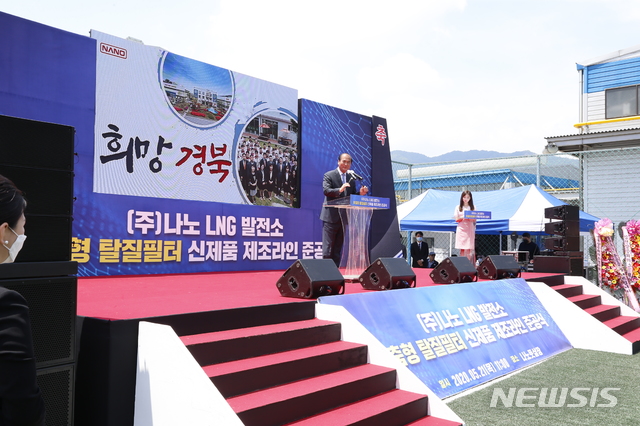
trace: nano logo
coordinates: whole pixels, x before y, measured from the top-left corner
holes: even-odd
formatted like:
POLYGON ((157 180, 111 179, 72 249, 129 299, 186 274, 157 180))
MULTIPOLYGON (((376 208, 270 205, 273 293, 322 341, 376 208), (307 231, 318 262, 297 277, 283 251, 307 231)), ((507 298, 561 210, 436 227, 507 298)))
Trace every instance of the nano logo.
POLYGON ((115 56, 123 59, 127 59, 127 51, 126 49, 111 45, 104 43, 100 43, 100 52, 103 53, 113 56, 115 56))

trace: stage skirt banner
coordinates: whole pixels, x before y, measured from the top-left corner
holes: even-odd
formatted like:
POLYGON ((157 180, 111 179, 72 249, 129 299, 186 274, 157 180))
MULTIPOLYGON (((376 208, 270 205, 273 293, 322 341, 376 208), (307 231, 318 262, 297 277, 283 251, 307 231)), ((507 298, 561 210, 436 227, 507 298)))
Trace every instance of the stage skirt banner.
POLYGON ((489 282, 435 286, 387 291, 320 297, 319 303, 343 306, 405 365, 425 383, 439 398, 447 397, 540 361, 571 348, 567 339, 524 280, 519 278, 489 282))

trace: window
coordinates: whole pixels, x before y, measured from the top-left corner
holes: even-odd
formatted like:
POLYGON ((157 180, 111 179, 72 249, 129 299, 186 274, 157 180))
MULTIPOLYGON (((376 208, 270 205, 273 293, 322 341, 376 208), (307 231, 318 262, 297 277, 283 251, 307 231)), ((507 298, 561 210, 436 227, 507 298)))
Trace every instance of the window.
POLYGON ((638 115, 638 86, 632 86, 630 87, 626 87, 606 90, 605 94, 606 114, 606 118, 608 119, 638 115))

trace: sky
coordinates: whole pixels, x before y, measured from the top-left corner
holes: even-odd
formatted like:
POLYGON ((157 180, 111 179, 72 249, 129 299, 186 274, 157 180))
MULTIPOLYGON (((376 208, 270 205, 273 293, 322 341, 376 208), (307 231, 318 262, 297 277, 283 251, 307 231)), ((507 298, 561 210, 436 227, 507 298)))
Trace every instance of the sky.
POLYGON ((173 0, 104 0, 97 2, 85 0, 0 0, 0 11, 85 36, 93 29, 122 38, 131 37, 183 56, 296 89, 299 97, 366 115, 387 118, 390 149, 416 152, 432 157, 455 150, 488 150, 506 153, 527 150, 540 154, 546 144, 545 137, 578 133, 572 125, 578 122, 579 77, 575 64, 640 44, 640 2, 631 0, 325 0, 321 2, 300 0, 173 0))

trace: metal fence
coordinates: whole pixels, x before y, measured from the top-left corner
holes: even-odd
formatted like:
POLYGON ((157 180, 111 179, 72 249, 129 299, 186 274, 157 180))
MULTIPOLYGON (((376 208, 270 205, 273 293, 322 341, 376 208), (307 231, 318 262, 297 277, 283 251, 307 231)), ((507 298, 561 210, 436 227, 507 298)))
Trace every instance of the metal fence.
MULTIPOLYGON (((505 157, 490 159, 418 164, 409 164, 392 161, 396 197, 398 206, 431 188, 452 191, 484 191, 505 189, 520 186, 534 184, 559 199, 599 218, 608 217, 618 229, 629 220, 638 218, 640 211, 640 196, 638 189, 640 182, 640 148, 622 148, 618 149, 597 150, 518 157, 505 157)), ((515 250, 521 241, 521 235, 476 235, 476 251, 478 255, 500 254, 500 250, 515 250)), ((451 233, 424 232, 426 238, 436 253, 436 260, 441 260, 453 254, 460 254, 454 247, 455 236, 451 233)), ((586 276, 595 283, 595 253, 592 236, 583 232, 581 236, 581 245, 584 253, 586 276)), ((621 232, 616 232, 616 239, 619 255, 623 257, 621 232)), ((534 237, 540 247, 544 249, 544 236, 534 237)), ((405 246, 411 237, 406 232, 401 232, 405 246)))

